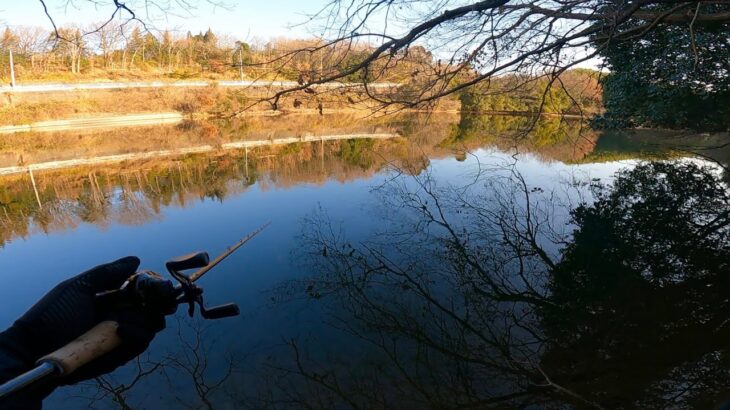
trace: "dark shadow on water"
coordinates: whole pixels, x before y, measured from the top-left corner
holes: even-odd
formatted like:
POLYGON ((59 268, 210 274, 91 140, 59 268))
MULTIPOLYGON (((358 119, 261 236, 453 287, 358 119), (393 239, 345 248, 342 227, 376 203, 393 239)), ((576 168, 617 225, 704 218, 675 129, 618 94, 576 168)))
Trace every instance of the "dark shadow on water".
POLYGON ((395 187, 385 194, 393 224, 372 240, 359 244, 350 242, 323 213, 311 219, 303 237, 314 275, 282 290, 286 294, 307 294, 314 302, 329 306, 330 322, 365 344, 331 358, 305 357, 301 352, 307 348, 292 341, 295 363, 278 375, 291 383, 272 384, 276 393, 296 398, 296 404, 377 408, 559 407, 564 405, 598 408, 709 408, 729 399, 728 343, 730 339, 730 302, 726 292, 730 283, 730 195, 715 170, 690 163, 650 162, 620 172, 610 186, 594 180, 591 197, 570 210, 570 231, 564 232, 553 217, 560 214, 552 196, 526 184, 519 174, 484 178, 485 192, 469 195, 462 190, 442 190, 430 177, 417 178, 417 183, 395 187))

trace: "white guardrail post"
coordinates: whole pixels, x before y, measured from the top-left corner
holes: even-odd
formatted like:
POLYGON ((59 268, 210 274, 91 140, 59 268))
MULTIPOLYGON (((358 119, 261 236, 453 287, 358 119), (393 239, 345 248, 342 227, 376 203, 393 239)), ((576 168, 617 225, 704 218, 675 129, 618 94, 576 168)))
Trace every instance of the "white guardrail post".
POLYGON ((13 55, 12 49, 10 49, 9 52, 9 57, 10 73, 11 81, 10 85, 14 88, 16 86, 15 77, 13 55))

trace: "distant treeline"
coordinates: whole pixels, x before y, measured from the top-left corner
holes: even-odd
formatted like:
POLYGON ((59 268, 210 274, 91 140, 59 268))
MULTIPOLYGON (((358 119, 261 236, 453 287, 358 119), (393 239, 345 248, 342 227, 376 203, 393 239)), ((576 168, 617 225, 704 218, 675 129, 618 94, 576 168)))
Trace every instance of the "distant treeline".
MULTIPOLYGON (((366 45, 326 46, 321 39, 302 40, 280 39, 248 43, 215 33, 210 29, 205 32, 180 34, 166 31, 157 34, 127 25, 109 24, 86 32, 82 27, 60 27, 57 33, 35 27, 7 27, 0 38, 0 78, 7 82, 10 74, 9 51, 13 51, 16 77, 19 82, 28 81, 76 80, 104 78, 113 79, 186 79, 199 78, 214 79, 259 78, 297 81, 302 83, 333 75, 357 64, 373 50, 366 45)), ((531 75, 498 77, 487 83, 480 83, 459 94, 463 109, 468 111, 495 112, 597 113, 601 108, 601 90, 597 71, 576 69, 564 72, 556 79, 531 75)), ((397 64, 377 62, 368 71, 358 71, 344 79, 348 81, 387 81, 402 84, 395 93, 407 94, 422 87, 428 80, 424 73, 444 64, 422 46, 412 46, 401 51, 397 64)), ((457 82, 468 79, 467 75, 453 79, 457 82)))
POLYGON ((545 77, 519 76, 515 75, 496 78, 488 83, 481 83, 468 89, 460 95, 462 106, 462 111, 471 112, 511 112, 534 113, 538 112, 560 114, 595 114, 602 110, 602 94, 599 82, 599 72, 587 69, 573 69, 565 72, 552 81, 545 77))
MULTIPOLYGON (((93 29, 78 27, 60 27, 57 33, 38 27, 6 27, 0 38, 0 77, 5 82, 10 80, 9 51, 13 51, 16 78, 20 81, 75 77, 128 77, 162 76, 173 79, 198 78, 238 78, 242 71, 246 78, 272 78, 297 81, 309 80, 343 70, 364 58, 370 49, 366 46, 323 47, 324 40, 305 40, 277 39, 267 41, 243 42, 222 34, 216 34, 210 29, 201 34, 169 32, 153 33, 134 26, 111 23, 106 25, 92 25, 93 29), (311 51, 296 53, 292 51, 304 49, 311 51)), ((404 80, 413 76, 413 65, 406 64, 389 69, 387 78, 393 81, 404 80)), ((421 47, 413 47, 408 52, 408 60, 418 64, 431 64, 432 55, 421 47)), ((358 73, 350 80, 360 80, 358 73)))

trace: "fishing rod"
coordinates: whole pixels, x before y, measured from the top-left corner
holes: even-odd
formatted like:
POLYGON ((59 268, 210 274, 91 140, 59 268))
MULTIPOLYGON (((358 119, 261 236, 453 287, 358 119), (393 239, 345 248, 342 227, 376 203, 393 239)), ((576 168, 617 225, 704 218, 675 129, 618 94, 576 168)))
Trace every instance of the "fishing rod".
MULTIPOLYGON (((197 252, 175 258, 166 262, 165 266, 177 284, 152 271, 141 271, 134 274, 119 288, 95 294, 97 303, 107 306, 141 305, 151 309, 158 309, 166 315, 174 314, 179 304, 188 304, 188 313, 192 318, 197 304, 201 315, 205 319, 217 319, 235 316, 241 312, 235 302, 207 308, 203 301, 203 289, 194 283, 205 274, 267 227, 271 223, 266 223, 230 247, 211 262, 207 252, 197 252), (199 269, 187 276, 180 272, 191 269, 199 269)), ((101 322, 71 342, 38 360, 36 367, 0 385, 0 399, 42 379, 49 377, 62 377, 67 376, 83 365, 111 351, 123 342, 117 334, 118 322, 107 320, 101 322)))

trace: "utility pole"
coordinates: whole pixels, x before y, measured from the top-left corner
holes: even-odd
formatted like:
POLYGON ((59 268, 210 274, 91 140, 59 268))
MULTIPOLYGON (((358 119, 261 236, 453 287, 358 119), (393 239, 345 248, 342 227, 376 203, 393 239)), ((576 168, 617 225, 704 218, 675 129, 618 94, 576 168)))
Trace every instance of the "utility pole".
POLYGON ((13 53, 11 48, 9 51, 10 76, 11 78, 11 86, 14 87, 16 86, 14 68, 13 57, 13 53))
POLYGON ((42 204, 39 195, 36 185, 36 184, 32 170, 32 169, 29 165, 28 170, 31 180, 33 189, 34 189, 36 199, 39 206, 39 209, 42 209, 42 204))
POLYGON ((244 81, 243 68, 242 51, 242 47, 243 43, 240 43, 239 46, 239 63, 240 79, 242 83, 244 81))
MULTIPOLYGON (((323 77, 323 50, 325 49, 321 49, 319 55, 319 78, 322 79, 323 77)), ((323 43, 324 41, 323 37, 321 40, 320 38, 320 43, 323 43)))

